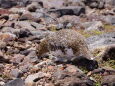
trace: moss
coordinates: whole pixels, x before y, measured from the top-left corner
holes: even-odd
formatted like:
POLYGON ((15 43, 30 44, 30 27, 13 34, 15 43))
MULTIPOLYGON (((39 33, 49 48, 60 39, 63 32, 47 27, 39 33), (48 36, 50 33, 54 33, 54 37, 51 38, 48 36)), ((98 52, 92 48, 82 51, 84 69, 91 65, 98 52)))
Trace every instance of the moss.
POLYGON ((78 30, 77 31, 86 37, 86 38, 91 36, 98 35, 108 32, 112 32, 115 31, 115 26, 107 24, 104 24, 102 28, 104 29, 102 30, 93 30, 86 32, 83 30, 82 29, 78 30))
POLYGON ((97 82, 95 86, 101 86, 101 83, 99 82, 97 82))
POLYGON ((2 74, 3 75, 0 75, 1 78, 5 79, 9 79, 10 78, 6 75, 2 74))
POLYGON ((101 82, 103 78, 104 77, 100 74, 94 74, 90 76, 93 77, 96 81, 95 86, 101 86, 101 82))
POLYGON ((87 38, 91 36, 103 34, 103 31, 95 30, 90 31, 86 32, 83 30, 78 30, 79 34, 80 33, 87 38))
POLYGON ((104 24, 104 29, 107 30, 111 31, 112 30, 115 28, 115 26, 107 24, 104 24))
POLYGON ((92 35, 98 35, 103 34, 103 32, 98 30, 93 30, 92 33, 92 35))
POLYGON ((101 62, 100 66, 102 67, 107 66, 105 67, 110 67, 114 69, 115 69, 115 60, 107 60, 109 61, 105 61, 101 62))
POLYGON ((81 35, 85 36, 87 38, 91 36, 91 34, 85 33, 81 35))
POLYGON ((89 72, 85 67, 77 67, 84 72, 86 74, 89 72))
MULTIPOLYGON (((99 64, 99 66, 100 68, 105 67, 111 68, 115 69, 115 60, 111 60, 109 59, 108 61, 104 61, 100 60, 100 58, 97 59, 99 60, 97 60, 99 64)), ((92 77, 97 81, 95 86, 101 86, 101 82, 103 78, 103 75, 99 74, 92 74, 91 77, 92 77)), ((95 52, 97 53, 92 53, 94 54, 99 54, 99 51, 95 52)), ((95 56, 96 56, 97 55, 95 55, 95 56)))
POLYGON ((101 83, 102 77, 102 75, 100 74, 93 74, 92 77, 95 78, 98 83, 101 83))
POLYGON ((47 28, 51 31, 55 31, 53 32, 57 31, 57 27, 55 25, 51 25, 47 28))

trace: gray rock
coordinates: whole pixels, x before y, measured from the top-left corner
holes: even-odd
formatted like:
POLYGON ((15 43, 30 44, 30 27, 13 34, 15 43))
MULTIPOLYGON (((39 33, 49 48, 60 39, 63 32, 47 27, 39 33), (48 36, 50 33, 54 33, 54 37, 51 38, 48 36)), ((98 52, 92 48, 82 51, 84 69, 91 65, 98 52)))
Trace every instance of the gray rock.
POLYGON ((101 1, 100 2, 98 6, 99 9, 105 8, 105 2, 101 1))
POLYGON ((24 21, 28 20, 39 23, 41 22, 41 19, 38 17, 40 17, 38 13, 24 13, 19 19, 20 21, 24 21), (36 15, 38 16, 35 16, 36 15))
POLYGON ((11 22, 11 26, 10 24, 11 28, 13 23, 15 26, 14 20, 16 20, 21 16, 18 14, 9 14, 9 22, 11 22))
POLYGON ((112 0, 112 5, 115 6, 115 0, 112 0))
POLYGON ((18 69, 12 69, 10 73, 11 73, 12 77, 17 78, 19 78, 21 75, 21 71, 18 69))
POLYGON ((98 35, 87 38, 87 42, 89 45, 89 47, 91 50, 95 48, 101 46, 102 46, 106 45, 104 46, 108 45, 115 44, 115 32, 109 32, 111 33, 107 33, 100 35, 98 35))
POLYGON ((96 2, 94 2, 90 4, 90 7, 93 8, 97 8, 98 7, 98 3, 96 2))
POLYGON ((10 27, 3 27, 1 31, 2 32, 8 32, 12 33, 16 30, 14 28, 10 27))
POLYGON ((62 7, 64 8, 50 10, 49 13, 53 13, 52 12, 57 14, 59 18, 60 17, 66 15, 74 15, 79 16, 81 14, 85 14, 85 8, 81 6, 72 7, 74 6, 70 7, 72 6, 68 7, 62 7))
POLYGON ((47 61, 43 61, 34 66, 35 67, 39 68, 40 67, 44 66, 45 65, 54 65, 53 61, 51 60, 45 60, 47 61))
POLYGON ((11 0, 0 0, 0 7, 5 8, 10 8, 17 5, 17 3, 11 0))
POLYGON ((83 2, 82 1, 84 0, 64 0, 65 2, 64 1, 64 6, 84 6, 83 2))
POLYGON ((105 0, 106 5, 115 6, 115 0, 105 0))
POLYGON ((57 0, 59 1, 55 0, 41 0, 42 4, 43 2, 43 7, 46 8, 50 9, 51 8, 59 8, 63 6, 64 0, 57 0), (57 4, 58 4, 58 5, 57 6, 57 4))
POLYGON ((18 78, 19 79, 12 80, 6 83, 4 86, 24 86, 24 81, 22 79, 18 78))
POLYGON ((62 23, 58 23, 60 24, 57 24, 57 29, 59 30, 65 27, 64 26, 62 23))
POLYGON ((103 0, 83 0, 83 1, 85 4, 86 5, 92 8, 94 8, 103 9, 105 6, 105 1, 103 0))
POLYGON ((46 76, 47 76, 47 74, 42 72, 38 72, 38 73, 30 75, 25 79, 25 82, 26 86, 34 86, 36 81, 37 80, 38 80, 46 76))
POLYGON ((102 82, 102 86, 115 86, 115 75, 107 75, 109 76, 104 76, 102 82))
POLYGON ((38 18, 39 20, 40 17, 44 17, 44 11, 46 10, 42 9, 37 9, 36 12, 31 13, 31 14, 34 18, 38 18))
POLYGON ((33 12, 34 12, 39 8, 41 8, 41 5, 36 2, 33 2, 26 7, 28 11, 33 12))
POLYGON ((29 23, 31 22, 25 21, 19 21, 17 22, 16 23, 16 24, 18 28, 22 28, 25 29, 23 28, 30 30, 35 30, 35 28, 29 23))
POLYGON ((105 19, 106 22, 110 24, 115 25, 115 16, 106 16, 105 19))
POLYGON ((13 0, 16 1, 19 6, 26 6, 32 2, 29 0, 13 0))
POLYGON ((0 64, 0 68, 3 68, 5 66, 2 64, 0 64))
POLYGON ((2 41, 0 43, 0 49, 4 49, 7 45, 7 43, 2 41))
POLYGON ((18 54, 14 54, 14 58, 13 56, 12 61, 14 63, 19 63, 17 64, 21 63, 21 60, 22 62, 25 57, 24 55, 18 54))
POLYGON ((82 23, 82 25, 85 29, 85 31, 98 30, 99 30, 100 27, 103 27, 103 25, 101 21, 91 21, 93 22, 88 22, 82 23))
POLYGON ((68 67, 67 68, 63 70, 59 69, 56 70, 56 72, 54 72, 53 76, 55 80, 55 82, 54 80, 55 85, 62 86, 93 86, 94 84, 94 82, 92 81, 84 74, 83 73, 81 70, 76 67, 72 65, 68 65, 68 67))
POLYGON ((31 31, 32 35, 36 36, 38 39, 41 39, 47 36, 52 33, 55 33, 51 31, 43 31, 37 30, 39 31, 31 31))
POLYGON ((6 26, 2 28, 1 31, 1 32, 5 33, 9 33, 14 34, 14 33, 19 31, 19 29, 15 29, 10 26, 6 27, 8 26, 6 26))
POLYGON ((30 31, 31 30, 26 29, 22 29, 22 30, 19 31, 21 32, 17 32, 16 35, 20 38, 28 37, 32 35, 30 31))
POLYGON ((0 63, 11 63, 9 59, 4 57, 5 56, 0 56, 0 63))
POLYGON ((2 8, 10 8, 17 5, 20 6, 27 6, 30 2, 30 0, 0 0, 0 4, 2 8))
POLYGON ((26 14, 20 15, 22 16, 18 19, 21 21, 29 20, 33 20, 33 15, 32 17, 31 13, 26 14))
POLYGON ((28 72, 33 66, 27 58, 26 60, 21 63, 23 65, 21 66, 20 67, 20 71, 21 69, 22 73, 28 72))
POLYGON ((31 25, 35 27, 37 29, 44 29, 46 27, 42 24, 40 24, 35 22, 31 22, 31 25))
POLYGON ((32 61, 30 62, 34 62, 38 61, 38 57, 37 56, 36 51, 31 51, 27 57, 32 61))
POLYGON ((18 8, 14 7, 8 10, 13 13, 19 13, 17 14, 23 13, 21 14, 28 13, 28 11, 24 8, 18 8))

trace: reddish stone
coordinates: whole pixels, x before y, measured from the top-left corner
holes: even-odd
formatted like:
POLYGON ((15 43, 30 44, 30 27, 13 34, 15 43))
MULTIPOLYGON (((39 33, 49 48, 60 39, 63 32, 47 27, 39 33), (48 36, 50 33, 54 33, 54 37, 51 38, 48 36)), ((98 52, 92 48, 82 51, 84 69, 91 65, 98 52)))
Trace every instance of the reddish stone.
POLYGON ((0 33, 0 40, 5 41, 15 40, 16 36, 14 34, 6 33, 0 33))
POLYGON ((0 13, 1 15, 4 14, 11 14, 11 12, 6 9, 0 9, 0 13))

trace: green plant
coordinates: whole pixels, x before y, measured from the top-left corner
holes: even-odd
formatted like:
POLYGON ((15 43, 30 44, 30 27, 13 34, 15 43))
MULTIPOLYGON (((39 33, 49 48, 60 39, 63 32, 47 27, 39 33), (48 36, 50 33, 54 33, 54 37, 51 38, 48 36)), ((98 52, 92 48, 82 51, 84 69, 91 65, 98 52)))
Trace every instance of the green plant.
POLYGON ((96 86, 101 86, 101 83, 100 82, 96 82, 96 86))
POLYGON ((103 34, 103 31, 95 30, 90 31, 86 32, 82 30, 79 30, 81 31, 77 31, 87 38, 91 36, 103 34))
POLYGON ((100 65, 102 66, 105 66, 110 67, 114 69, 115 69, 115 60, 110 60, 106 61, 102 61, 104 62, 100 65))

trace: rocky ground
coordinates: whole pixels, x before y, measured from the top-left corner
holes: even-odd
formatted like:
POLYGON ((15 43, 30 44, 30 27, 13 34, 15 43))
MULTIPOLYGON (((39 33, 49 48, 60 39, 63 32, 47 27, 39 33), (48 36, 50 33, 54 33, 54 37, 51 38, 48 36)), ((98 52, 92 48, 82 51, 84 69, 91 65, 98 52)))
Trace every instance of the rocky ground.
POLYGON ((0 0, 0 86, 115 86, 115 0, 0 0), (39 58, 37 54, 37 47, 42 39, 51 33, 62 29, 74 29, 79 32, 86 37, 88 45, 91 51, 95 58, 93 59, 98 60, 99 68, 92 71, 89 71, 82 67, 83 68, 67 63, 56 63, 47 57, 39 58))

